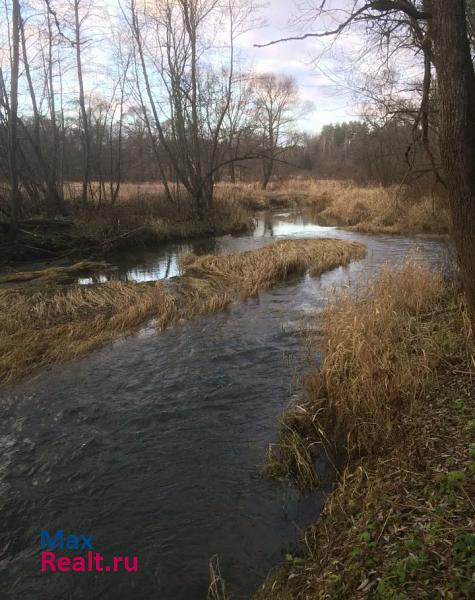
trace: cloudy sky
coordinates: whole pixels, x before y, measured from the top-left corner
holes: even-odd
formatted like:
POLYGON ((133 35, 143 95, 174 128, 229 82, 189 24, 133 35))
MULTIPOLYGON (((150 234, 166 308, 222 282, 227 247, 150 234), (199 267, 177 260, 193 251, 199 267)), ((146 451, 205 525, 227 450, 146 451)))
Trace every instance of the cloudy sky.
MULTIPOLYGON (((334 28, 337 22, 327 19, 323 22, 297 24, 298 5, 320 5, 321 0, 253 0, 264 4, 255 16, 263 22, 258 28, 250 30, 239 38, 238 43, 246 63, 246 67, 262 73, 269 72, 293 76, 298 84, 302 100, 312 102, 315 110, 299 122, 300 128, 310 133, 317 133, 323 125, 359 118, 359 99, 350 88, 351 73, 356 70, 358 47, 362 39, 353 33, 346 33, 340 37, 337 44, 330 48, 331 40, 327 38, 323 41, 313 38, 302 41, 293 41, 256 49, 255 45, 306 32, 334 28)), ((90 93, 108 93, 107 87, 111 82, 103 75, 108 71, 114 77, 114 50, 107 41, 111 34, 109 29, 121 16, 118 0, 90 0, 91 4, 87 24, 89 37, 97 42, 83 55, 86 77, 86 86, 90 93)), ((69 70, 63 72, 63 86, 66 94, 70 93, 72 99, 77 96, 77 84, 74 74, 74 57, 71 53, 69 70)), ((327 0, 327 6, 338 9, 336 17, 340 20, 344 14, 344 9, 354 0, 327 0)), ((0 28, 0 51, 2 44, 1 35, 5 28, 0 28)), ((9 56, 6 52, 5 61, 9 62, 9 56)), ((126 0, 120 3, 126 7, 126 0)), ((24 82, 26 99, 26 82, 24 82)))
POLYGON ((271 0, 262 10, 264 25, 248 33, 240 39, 239 43, 246 57, 250 60, 257 71, 280 73, 294 76, 300 87, 302 98, 314 102, 315 110, 300 125, 310 132, 319 131, 324 124, 358 118, 358 99, 348 86, 347 70, 352 54, 357 52, 358 38, 350 34, 340 40, 337 47, 328 48, 329 40, 323 42, 314 38, 303 41, 293 41, 262 48, 253 48, 254 44, 261 43, 309 31, 315 31, 317 25, 311 24, 307 27, 297 24, 295 18, 298 13, 296 0, 271 0))

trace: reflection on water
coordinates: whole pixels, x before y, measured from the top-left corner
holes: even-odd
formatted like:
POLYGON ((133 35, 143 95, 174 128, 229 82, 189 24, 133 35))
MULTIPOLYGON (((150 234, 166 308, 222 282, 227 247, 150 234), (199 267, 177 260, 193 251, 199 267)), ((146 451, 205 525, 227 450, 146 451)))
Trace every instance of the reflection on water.
MULTIPOLYGON (((387 246, 388 242, 395 241, 394 247, 406 250, 410 247, 430 244, 431 240, 425 237, 388 236, 384 235, 374 236, 350 232, 333 227, 322 227, 315 222, 316 218, 310 211, 278 212, 266 211, 258 215, 255 229, 250 235, 240 236, 225 236, 195 240, 187 243, 169 244, 158 249, 118 253, 111 260, 116 267, 113 271, 107 271, 78 279, 79 284, 101 283, 111 280, 133 281, 142 282, 174 277, 181 274, 180 260, 189 253, 198 255, 211 254, 226 254, 259 248, 280 239, 316 237, 326 238, 335 237, 362 241, 369 246, 371 252, 373 245, 375 251, 380 251, 387 246)), ((435 239, 436 245, 443 243, 435 239)))
POLYGON ((311 213, 275 213, 268 211, 260 214, 256 221, 256 227, 252 234, 244 236, 233 236, 229 235, 213 238, 202 238, 185 243, 171 244, 165 245, 159 249, 117 253, 111 260, 117 268, 112 271, 107 271, 78 279, 78 283, 83 284, 101 283, 111 280, 134 281, 138 282, 153 281, 176 276, 181 274, 180 259, 189 254, 203 255, 208 254, 225 254, 258 248, 277 240, 292 237, 328 237, 334 235, 335 228, 319 226, 312 222, 311 213))
POLYGON ((218 553, 222 570, 235 599, 248 597, 322 509, 323 492, 303 498, 288 486, 259 477, 267 445, 277 438, 277 418, 288 403, 292 385, 292 368, 301 368, 299 330, 302 322, 324 305, 329 288, 371 277, 384 263, 401 264, 408 250, 418 245, 421 257, 441 266, 447 255, 444 243, 432 239, 358 235, 318 226, 302 215, 280 214, 261 217, 253 236, 219 238, 165 248, 159 252, 119 256, 117 278, 141 280, 172 276, 179 271, 179 257, 186 253, 221 253, 255 248, 282 237, 338 237, 361 240, 369 246, 367 258, 317 277, 298 277, 243 303, 236 302, 227 311, 195 319, 159 333, 148 326, 137 334, 79 360, 54 367, 30 380, 0 392, 0 587, 2 600, 131 600, 198 600, 206 598, 208 558, 218 553), (96 549, 103 554, 139 555, 140 574, 40 574, 39 569, 39 530, 43 528, 94 534, 96 549))

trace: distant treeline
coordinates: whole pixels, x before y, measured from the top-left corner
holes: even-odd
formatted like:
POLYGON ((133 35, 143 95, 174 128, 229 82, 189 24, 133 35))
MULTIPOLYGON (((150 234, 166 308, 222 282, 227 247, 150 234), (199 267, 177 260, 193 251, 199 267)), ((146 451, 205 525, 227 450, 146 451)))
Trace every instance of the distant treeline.
POLYGON ((75 189, 81 203, 116 203, 122 181, 160 181, 164 195, 171 205, 186 196, 198 217, 203 217, 213 202, 214 184, 218 181, 261 181, 264 190, 272 179, 301 174, 386 184, 404 181, 433 171, 416 139, 424 126, 417 109, 399 109, 383 117, 323 127, 321 134, 312 137, 298 132, 301 118, 310 114, 314 107, 302 101, 296 82, 286 74, 256 73, 240 57, 237 39, 256 25, 257 0, 165 0, 159 3, 140 3, 134 0, 99 8, 87 0, 46 1, 33 5, 7 0, 0 9, 0 44, 9 51, 0 54, 0 180, 4 182, 0 207, 15 232, 18 220, 32 212, 62 213, 64 206, 66 182, 79 182, 75 189))

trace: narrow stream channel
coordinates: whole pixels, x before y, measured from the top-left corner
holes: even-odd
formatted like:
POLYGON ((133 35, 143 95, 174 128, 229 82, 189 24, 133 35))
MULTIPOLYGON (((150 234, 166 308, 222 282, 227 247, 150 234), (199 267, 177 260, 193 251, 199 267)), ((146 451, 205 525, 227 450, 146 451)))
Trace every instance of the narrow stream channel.
POLYGON ((293 368, 299 370, 301 322, 323 306, 327 292, 333 286, 372 277, 383 263, 400 264, 409 250, 417 246, 422 257, 440 266, 447 260, 447 243, 438 239, 359 235, 320 226, 298 213, 282 212, 262 215, 253 236, 219 238, 165 247, 159 251, 116 256, 117 271, 99 276, 144 281, 179 274, 179 257, 188 252, 223 253, 252 249, 284 237, 336 237, 363 241, 369 249, 366 259, 315 278, 304 276, 289 281, 244 303, 236 302, 227 311, 194 319, 159 333, 146 326, 135 335, 76 361, 57 365, 28 380, 0 391, 0 598, 8 600, 204 600, 207 590, 209 557, 219 555, 222 573, 235 599, 250 597, 271 568, 279 564, 323 506, 324 491, 304 497, 285 484, 259 477, 267 445, 277 439, 278 417, 290 400, 293 368), (40 573, 40 529, 94 534, 94 549, 104 555, 138 555, 140 573, 40 573))

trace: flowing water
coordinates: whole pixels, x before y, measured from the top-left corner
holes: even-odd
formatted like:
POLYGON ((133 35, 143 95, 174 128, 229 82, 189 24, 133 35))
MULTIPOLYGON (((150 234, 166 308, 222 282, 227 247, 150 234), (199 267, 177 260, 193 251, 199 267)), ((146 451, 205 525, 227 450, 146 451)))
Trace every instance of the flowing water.
POLYGON ((204 600, 207 590, 209 557, 219 555, 223 575, 235 599, 249 597, 271 568, 279 564, 301 537, 305 527, 320 514, 327 486, 311 496, 302 496, 286 484, 264 479, 259 475, 268 444, 277 440, 278 418, 290 400, 293 376, 301 365, 300 327, 323 305, 330 287, 372 277, 383 263, 401 264, 408 251, 418 246, 419 256, 441 267, 447 259, 447 244, 438 239, 359 235, 316 225, 304 216, 294 212, 261 215, 254 235, 203 240, 193 243, 168 246, 156 251, 115 256, 117 270, 95 276, 96 281, 110 278, 143 281, 179 275, 179 258, 187 253, 224 253, 256 248, 280 238, 331 237, 360 240, 368 246, 367 258, 317 277, 298 277, 243 303, 237 301, 224 312, 201 317, 158 333, 150 327, 81 359, 52 367, 27 381, 0 391, 0 598, 11 600, 204 600), (93 534, 94 550, 105 556, 139 556, 139 573, 40 573, 40 530, 93 534))

